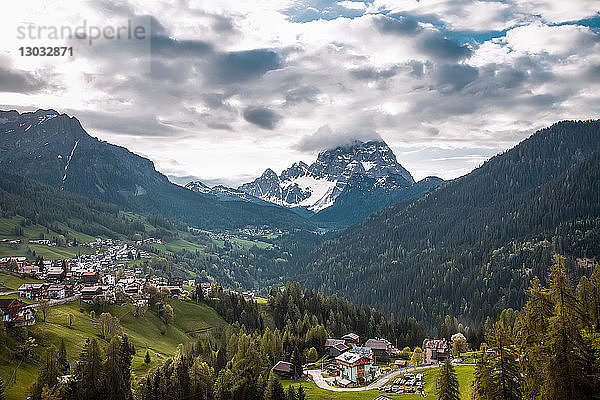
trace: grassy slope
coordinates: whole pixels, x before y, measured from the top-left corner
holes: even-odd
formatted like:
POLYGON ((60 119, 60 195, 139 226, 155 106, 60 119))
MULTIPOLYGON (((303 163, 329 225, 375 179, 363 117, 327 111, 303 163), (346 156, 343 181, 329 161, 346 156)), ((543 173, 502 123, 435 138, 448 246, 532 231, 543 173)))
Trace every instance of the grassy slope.
MULTIPOLYGON (((133 361, 133 373, 138 376, 143 374, 150 368, 154 367, 166 357, 173 355, 179 343, 186 343, 190 341, 185 331, 213 326, 223 326, 225 323, 213 309, 203 304, 173 300, 171 304, 175 311, 175 322, 168 326, 165 335, 160 334, 162 323, 153 311, 148 311, 144 317, 134 317, 132 313, 133 309, 132 305, 118 306, 107 306, 105 311, 119 318, 125 332, 136 346, 136 354, 133 361), (148 366, 143 362, 147 348, 150 352, 152 361, 148 366)), ((46 322, 39 322, 34 331, 39 345, 37 353, 40 357, 49 345, 59 347, 61 339, 65 340, 69 362, 77 359, 82 346, 87 338, 96 336, 96 328, 89 315, 89 306, 84 304, 81 309, 78 302, 52 308, 46 322), (73 326, 68 328, 68 314, 73 314, 73 326)), ((37 377, 38 364, 32 363, 23 363, 0 356, 0 374, 7 383, 16 370, 16 383, 8 388, 8 399, 22 399, 26 389, 37 377)), ((0 272, 0 279, 9 287, 19 286, 24 280, 0 272)), ((8 347, 17 343, 9 340, 8 347)))
MULTIPOLYGON (((291 384, 297 387, 301 382, 307 394, 307 399, 312 400, 372 400, 381 395, 394 399, 421 399, 420 395, 415 393, 411 394, 394 394, 381 392, 377 390, 371 390, 356 392, 334 392, 318 388, 313 382, 299 381, 281 381, 285 388, 291 384)), ((458 377, 461 394, 461 400, 468 400, 474 372, 474 366, 458 366, 456 369, 458 377)), ((427 395, 427 399, 437 400, 438 398, 435 394, 436 380, 438 372, 437 368, 435 369, 428 369, 423 371, 425 383, 424 388, 427 395)))

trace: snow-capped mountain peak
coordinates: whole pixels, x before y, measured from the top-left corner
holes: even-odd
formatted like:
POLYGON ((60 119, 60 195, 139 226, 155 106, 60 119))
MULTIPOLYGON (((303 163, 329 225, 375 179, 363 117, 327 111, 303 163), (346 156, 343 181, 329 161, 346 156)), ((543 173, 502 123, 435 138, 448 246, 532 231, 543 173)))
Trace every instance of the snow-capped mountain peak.
POLYGON ((288 207, 304 207, 314 212, 318 212, 332 205, 350 181, 360 176, 365 176, 371 178, 381 178, 394 177, 394 181, 398 187, 408 187, 415 183, 411 174, 398 163, 394 154, 384 141, 373 141, 365 142, 355 141, 349 144, 320 152, 316 161, 310 166, 303 162, 298 162, 283 171, 279 176, 272 170, 268 169, 258 178, 251 182, 240 186, 238 190, 272 203, 288 207))

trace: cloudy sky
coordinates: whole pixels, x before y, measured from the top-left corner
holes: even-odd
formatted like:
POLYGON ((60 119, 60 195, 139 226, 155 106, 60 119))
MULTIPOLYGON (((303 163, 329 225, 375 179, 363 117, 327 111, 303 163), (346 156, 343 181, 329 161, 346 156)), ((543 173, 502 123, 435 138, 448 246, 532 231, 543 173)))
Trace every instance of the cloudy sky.
POLYGON ((209 183, 239 184, 258 176, 267 166, 279 171, 298 159, 311 164, 320 150, 355 139, 382 138, 391 146, 401 163, 419 179, 431 174, 450 179, 468 172, 489 157, 516 144, 537 129, 562 119, 598 118, 600 107, 600 17, 598 0, 516 0, 498 1, 444 0, 381 0, 359 1, 296 0, 100 1, 22 1, 3 4, 0 53, 0 108, 25 111, 49 107, 76 116, 91 135, 124 146, 155 161, 158 170, 181 182, 193 176, 209 183), (94 33, 89 27, 144 27, 144 39, 98 39, 88 44, 94 33), (73 57, 28 57, 20 55, 19 46, 74 46, 73 57), (50 28, 79 27, 86 21, 86 39, 49 37, 50 28), (23 35, 23 27, 46 28, 23 35))

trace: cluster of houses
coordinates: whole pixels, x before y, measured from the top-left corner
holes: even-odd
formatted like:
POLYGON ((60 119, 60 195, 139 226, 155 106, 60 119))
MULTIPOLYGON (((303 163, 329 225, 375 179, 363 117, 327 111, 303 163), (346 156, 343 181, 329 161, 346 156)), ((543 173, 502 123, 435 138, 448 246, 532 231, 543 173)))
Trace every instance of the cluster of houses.
MULTIPOLYGON (((349 333, 339 339, 327 338, 324 346, 330 361, 327 370, 328 374, 333 377, 336 385, 340 387, 354 387, 371 382, 382 373, 376 365, 377 362, 386 362, 398 355, 399 351, 387 339, 377 338, 370 338, 360 346, 360 336, 354 333, 349 333)), ((445 339, 428 340, 425 346, 425 359, 428 364, 438 363, 450 357, 450 349, 445 339)), ((296 376, 293 364, 280 360, 273 368, 274 373, 286 379, 296 376)), ((402 367, 406 365, 406 361, 397 359, 395 365, 402 367)))
MULTIPOLYGON (((160 290, 167 289, 172 297, 178 297, 187 294, 182 287, 186 284, 195 288, 197 281, 193 279, 187 280, 180 278, 167 279, 162 277, 151 277, 138 267, 130 267, 118 261, 144 257, 143 252, 121 241, 108 239, 99 239, 86 245, 96 250, 94 254, 82 255, 77 258, 58 262, 45 260, 34 265, 30 265, 26 257, 10 257, 0 258, 0 268, 16 268, 15 272, 27 277, 36 278, 37 281, 22 284, 16 291, 21 298, 36 301, 44 299, 55 301, 59 300, 70 301, 78 298, 85 302, 91 303, 97 297, 111 299, 121 289, 136 305, 147 305, 149 295, 143 291, 145 284, 150 282, 160 290)), ((18 299, 0 299, 2 321, 10 325, 30 325, 35 323, 35 314, 29 305, 18 299)), ((198 283, 205 295, 209 295, 211 283, 198 283)), ((160 243, 159 239, 147 239, 142 243, 160 243)))

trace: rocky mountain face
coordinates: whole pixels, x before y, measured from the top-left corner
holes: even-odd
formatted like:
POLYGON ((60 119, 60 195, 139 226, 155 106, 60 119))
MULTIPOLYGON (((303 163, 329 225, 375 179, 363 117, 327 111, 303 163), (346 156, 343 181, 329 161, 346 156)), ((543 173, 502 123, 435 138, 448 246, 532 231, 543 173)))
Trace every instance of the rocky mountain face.
POLYGON ((358 178, 369 178, 373 180, 368 188, 383 187, 389 190, 407 187, 413 185, 415 181, 408 171, 398 163, 394 154, 384 141, 360 142, 356 141, 351 144, 324 151, 319 154, 316 161, 310 166, 302 162, 295 163, 278 176, 273 170, 268 169, 258 178, 252 182, 240 186, 239 190, 267 201, 288 207, 304 207, 317 213, 333 205, 340 194, 344 192, 346 188, 355 184, 358 178))
POLYGON ((356 141, 348 145, 341 146, 321 152, 314 163, 310 166, 303 162, 297 162, 277 175, 272 169, 268 169, 259 177, 251 182, 242 185, 237 189, 255 198, 297 210, 308 210, 312 220, 324 226, 339 228, 358 222, 375 212, 387 206, 412 198, 420 196, 444 182, 440 178, 431 177, 417 183, 411 175, 397 160, 393 152, 384 141, 374 141, 364 142, 356 141))
POLYGON ((170 182, 167 177, 156 171, 153 162, 137 155, 125 148, 107 143, 89 135, 76 118, 50 110, 39 110, 35 112, 0 111, 0 169, 31 178, 58 188, 74 192, 90 198, 112 203, 131 210, 148 214, 154 213, 181 220, 191 225, 208 229, 226 229, 251 225, 268 225, 283 229, 313 226, 294 213, 279 207, 263 206, 249 202, 224 202, 207 195, 200 196, 170 182))

